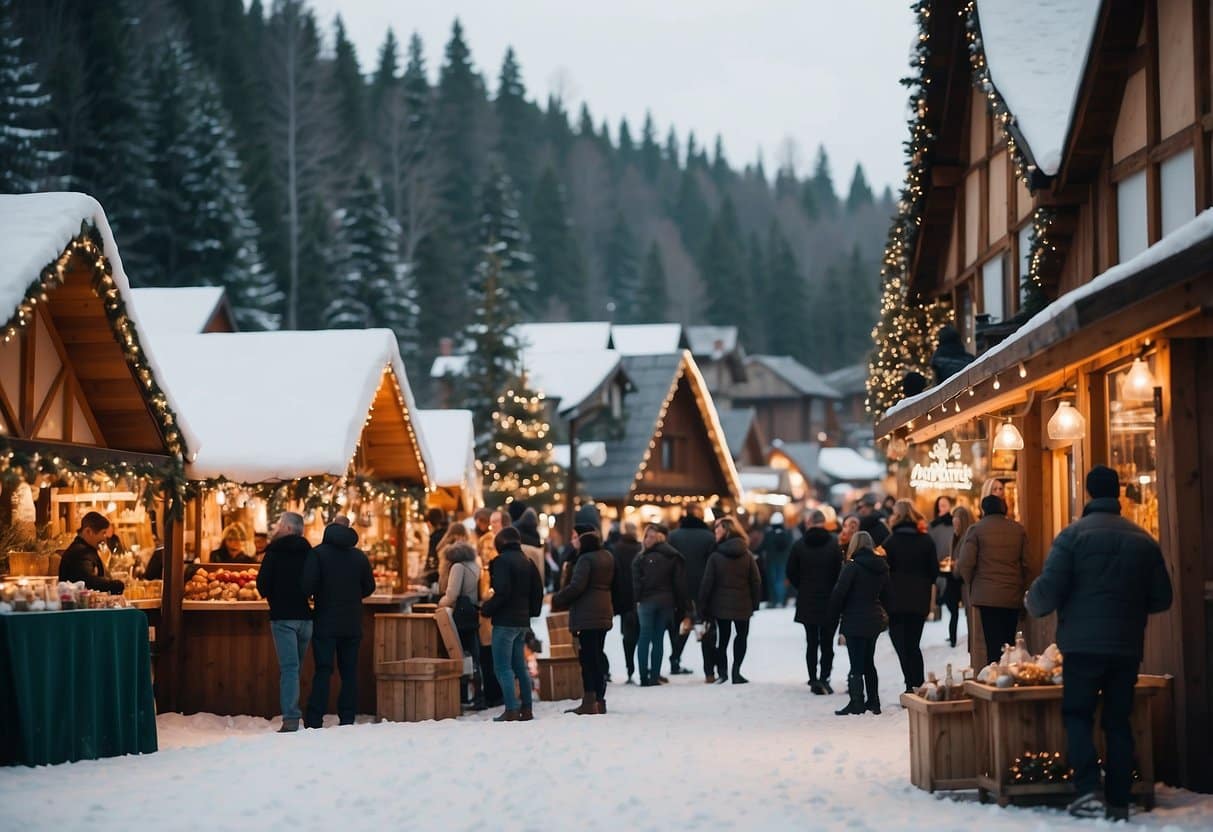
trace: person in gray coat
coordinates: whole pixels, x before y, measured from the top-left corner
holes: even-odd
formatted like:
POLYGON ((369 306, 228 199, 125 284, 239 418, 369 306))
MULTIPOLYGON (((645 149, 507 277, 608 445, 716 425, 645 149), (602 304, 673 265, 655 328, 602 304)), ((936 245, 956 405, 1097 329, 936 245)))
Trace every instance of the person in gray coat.
POLYGON ((746 653, 750 618, 761 602, 762 582, 756 559, 747 547, 745 537, 735 520, 729 517, 722 517, 715 522, 716 549, 708 560, 699 594, 700 606, 704 613, 716 621, 718 635, 715 659, 717 678, 708 680, 719 684, 729 681, 729 670, 727 650, 733 627, 737 630, 732 667, 732 679, 735 685, 749 682, 739 672, 746 653))
POLYGON ((565 712, 583 715, 606 714, 605 692, 606 685, 603 652, 606 633, 612 628, 614 615, 611 598, 615 561, 610 552, 604 549, 597 534, 590 532, 579 533, 579 554, 567 585, 552 597, 552 610, 569 610, 569 630, 578 636, 583 688, 583 698, 580 706, 565 712))

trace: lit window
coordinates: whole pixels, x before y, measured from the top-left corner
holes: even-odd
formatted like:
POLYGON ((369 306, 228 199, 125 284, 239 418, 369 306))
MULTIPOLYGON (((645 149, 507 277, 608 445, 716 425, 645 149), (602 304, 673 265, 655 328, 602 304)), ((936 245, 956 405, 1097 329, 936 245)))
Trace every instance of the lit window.
POLYGON ((1003 261, 1001 257, 997 257, 982 265, 982 314, 988 315, 991 323, 998 322, 1004 319, 1004 304, 1003 261))
POLYGON ((1145 250, 1148 246, 1147 204, 1146 195, 1146 171, 1142 170, 1120 181, 1117 186, 1118 257, 1120 262, 1124 262, 1145 250))
POLYGON ((1195 217, 1195 182, 1193 160, 1193 150, 1189 148, 1163 161, 1159 166, 1161 193, 1161 219, 1163 236, 1168 235, 1195 217))

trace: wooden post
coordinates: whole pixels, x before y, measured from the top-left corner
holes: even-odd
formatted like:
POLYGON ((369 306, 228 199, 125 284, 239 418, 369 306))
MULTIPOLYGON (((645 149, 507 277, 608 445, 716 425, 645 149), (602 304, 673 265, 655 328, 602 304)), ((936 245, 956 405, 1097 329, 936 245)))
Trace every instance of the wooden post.
POLYGON ((160 710, 170 712, 178 710, 179 686, 181 681, 179 644, 182 624, 182 606, 184 587, 184 512, 188 507, 180 502, 171 487, 164 490, 161 501, 163 556, 162 591, 160 618, 157 634, 157 684, 160 710))
POLYGON ((571 541, 574 527, 575 500, 577 492, 577 460, 578 456, 577 443, 577 416, 569 420, 569 463, 567 480, 566 484, 565 509, 562 519, 562 526, 563 540, 571 541))

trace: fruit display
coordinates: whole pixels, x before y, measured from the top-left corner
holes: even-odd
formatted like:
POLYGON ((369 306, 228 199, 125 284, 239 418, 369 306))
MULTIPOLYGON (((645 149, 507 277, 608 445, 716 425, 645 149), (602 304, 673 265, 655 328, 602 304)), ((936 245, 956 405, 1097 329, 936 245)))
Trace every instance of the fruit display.
POLYGON ((212 571, 200 568, 185 585, 185 601, 256 601, 262 599, 255 586, 257 571, 253 569, 239 570, 220 569, 212 571))

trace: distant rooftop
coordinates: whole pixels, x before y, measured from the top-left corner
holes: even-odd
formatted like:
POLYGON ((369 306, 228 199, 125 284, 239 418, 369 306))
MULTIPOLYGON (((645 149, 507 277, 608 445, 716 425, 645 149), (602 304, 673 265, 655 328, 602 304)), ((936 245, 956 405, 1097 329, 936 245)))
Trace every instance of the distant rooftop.
POLYGON ((802 394, 806 396, 835 399, 841 398, 839 392, 825 381, 815 372, 789 356, 756 355, 750 357, 749 361, 763 364, 802 394))

